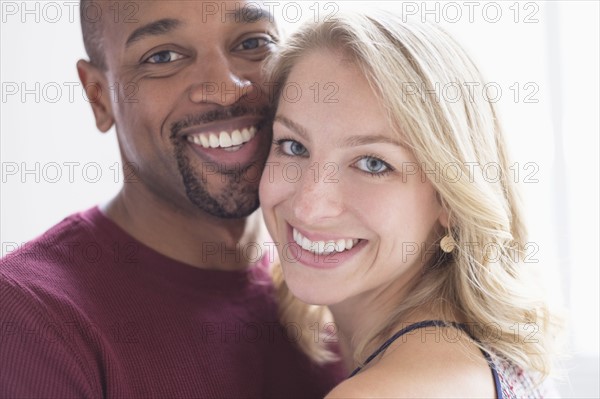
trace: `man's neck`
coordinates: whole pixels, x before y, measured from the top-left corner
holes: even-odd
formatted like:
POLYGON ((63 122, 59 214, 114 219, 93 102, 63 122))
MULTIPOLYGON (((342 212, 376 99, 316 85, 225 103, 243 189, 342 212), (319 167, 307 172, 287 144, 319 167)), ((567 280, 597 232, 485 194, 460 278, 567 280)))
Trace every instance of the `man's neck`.
POLYGON ((118 195, 100 209, 105 215, 137 240, 164 255, 184 263, 200 268, 218 270, 242 270, 260 258, 260 248, 263 248, 268 236, 259 211, 245 218, 235 219, 222 219, 206 214, 199 210, 195 212, 177 211, 152 195, 144 195, 144 199, 140 201, 136 196, 121 190, 118 195))

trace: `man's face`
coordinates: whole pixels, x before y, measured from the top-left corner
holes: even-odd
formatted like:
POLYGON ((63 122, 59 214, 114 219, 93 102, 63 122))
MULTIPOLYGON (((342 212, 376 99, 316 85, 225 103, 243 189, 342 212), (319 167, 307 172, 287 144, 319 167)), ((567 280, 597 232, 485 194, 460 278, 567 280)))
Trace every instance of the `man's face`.
POLYGON ((269 100, 261 69, 263 60, 274 48, 276 28, 265 8, 260 13, 256 2, 235 1, 229 2, 169 1, 139 1, 135 13, 130 18, 124 7, 116 23, 112 15, 104 21, 104 48, 112 111, 116 125, 123 161, 132 164, 138 184, 142 184, 155 196, 178 209, 199 210, 221 218, 240 218, 248 215, 258 207, 257 191, 261 172, 268 152, 271 130, 267 119, 269 100))

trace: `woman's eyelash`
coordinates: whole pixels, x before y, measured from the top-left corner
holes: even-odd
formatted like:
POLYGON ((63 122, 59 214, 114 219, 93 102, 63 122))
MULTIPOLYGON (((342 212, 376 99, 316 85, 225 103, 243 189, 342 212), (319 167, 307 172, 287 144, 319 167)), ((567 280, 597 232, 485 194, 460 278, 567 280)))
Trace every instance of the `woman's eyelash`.
POLYGON ((282 147, 284 143, 289 142, 296 142, 300 144, 302 144, 292 138, 284 137, 282 138, 273 140, 272 143, 275 145, 274 150, 277 155, 285 156, 290 157, 296 157, 299 155, 295 155, 289 154, 283 151, 282 147))
POLYGON ((279 139, 275 139, 271 142, 275 145, 280 145, 284 142, 293 140, 290 138, 281 138, 279 139))
MULTIPOLYGON (((361 172, 371 177, 383 177, 395 172, 395 168, 394 168, 382 157, 378 155, 372 154, 366 154, 356 158, 351 165, 361 172), (372 172, 366 171, 356 166, 357 163, 365 159, 371 159, 380 161, 385 167, 385 170, 378 172, 372 172)), ((286 152, 282 149, 284 143, 293 142, 303 145, 296 140, 292 138, 282 137, 284 138, 275 139, 271 142, 274 146, 274 153, 281 156, 294 157, 302 156, 290 154, 286 152)))
MULTIPOLYGON (((276 154, 280 156, 289 156, 289 154, 287 154, 282 150, 280 145, 276 145, 274 148, 275 155, 276 154)), ((273 142, 273 144, 277 144, 279 143, 273 142)))
POLYGON ((395 168, 392 167, 389 162, 382 157, 378 155, 372 154, 366 154, 357 158, 353 163, 353 165, 364 159, 374 159, 378 160, 382 162, 386 168, 384 171, 375 173, 363 170, 357 167, 356 169, 365 174, 372 177, 383 177, 388 175, 391 173, 395 172, 395 168))

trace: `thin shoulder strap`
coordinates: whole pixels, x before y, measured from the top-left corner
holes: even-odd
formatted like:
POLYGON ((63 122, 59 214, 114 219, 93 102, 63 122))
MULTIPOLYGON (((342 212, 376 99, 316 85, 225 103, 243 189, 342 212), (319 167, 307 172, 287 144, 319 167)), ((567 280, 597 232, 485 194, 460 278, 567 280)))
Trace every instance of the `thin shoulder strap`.
MULTIPOLYGON (((352 372, 348 378, 350 378, 357 374, 360 370, 384 351, 396 340, 402 336, 414 330, 433 326, 440 327, 454 327, 466 332, 471 338, 475 340, 466 327, 466 326, 460 323, 452 322, 447 322, 440 320, 427 320, 412 324, 402 329, 396 333, 379 347, 376 351, 371 354, 362 365, 358 367, 352 372)), ((481 348, 481 351, 486 359, 491 369, 494 380, 497 399, 503 399, 503 395, 500 380, 494 362, 489 354, 481 348)))
POLYGON ((354 376, 356 374, 365 366, 369 363, 375 358, 382 352, 386 350, 393 342, 402 336, 416 329, 427 328, 425 327, 435 326, 439 327, 452 326, 462 329, 462 326, 458 323, 450 322, 446 322, 439 320, 426 320, 428 321, 423 321, 412 324, 404 328, 397 332, 390 338, 385 342, 374 352, 367 358, 363 365, 356 368, 351 374, 349 378, 354 376))

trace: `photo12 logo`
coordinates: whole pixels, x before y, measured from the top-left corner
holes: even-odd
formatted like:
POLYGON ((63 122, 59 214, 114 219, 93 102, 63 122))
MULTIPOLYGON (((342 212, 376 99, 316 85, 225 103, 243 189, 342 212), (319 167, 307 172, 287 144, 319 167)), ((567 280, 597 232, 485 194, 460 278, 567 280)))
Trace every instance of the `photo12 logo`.
POLYGON ((93 1, 85 2, 82 9, 79 1, 1 1, 2 23, 14 22, 25 23, 79 23, 79 19, 82 18, 92 23, 96 23, 106 20, 115 22, 134 23, 140 22, 135 17, 139 10, 139 3, 131 1, 126 2, 122 1, 105 1, 104 7, 93 1))
POLYGON ((516 2, 503 1, 499 2, 493 1, 466 1, 462 2, 448 1, 422 1, 418 2, 410 1, 401 1, 399 4, 404 22, 410 19, 417 19, 423 22, 433 22, 437 23, 444 22, 453 24, 456 23, 475 23, 482 22, 494 24, 503 21, 510 21, 514 23, 539 23, 539 15, 540 7, 537 2, 516 2))
POLYGON ((100 163, 92 161, 84 162, 73 161, 55 162, 21 162, 7 161, 1 163, 1 180, 3 184, 19 182, 23 184, 32 183, 63 183, 65 182, 78 184, 83 183, 92 184, 97 183, 104 179, 108 182, 121 183, 136 183, 138 180, 137 176, 139 169, 136 163, 128 162, 123 164, 116 162, 109 165, 101 165, 100 163))
MULTIPOLYGON (((79 82, 14 82, 7 81, 2 82, 1 99, 3 104, 18 102, 23 103, 47 103, 54 104, 62 102, 74 103, 84 100, 85 102, 92 103, 100 99, 103 93, 102 89, 98 83, 91 83, 84 86, 79 82)), ((108 93, 113 103, 137 103, 138 84, 132 82, 122 83, 116 82, 108 86, 108 93)))

